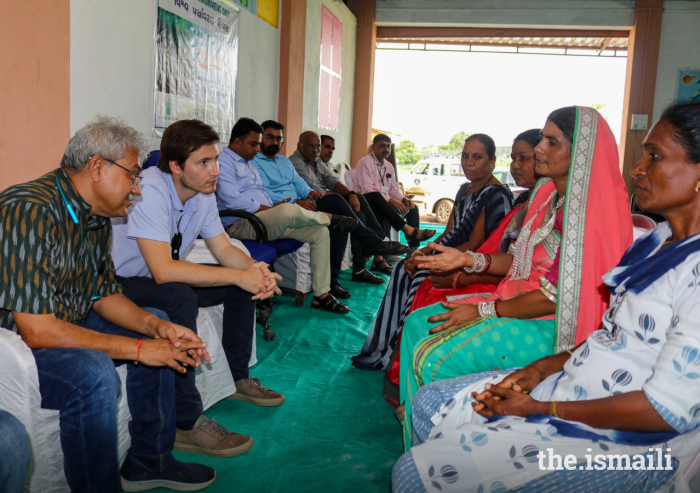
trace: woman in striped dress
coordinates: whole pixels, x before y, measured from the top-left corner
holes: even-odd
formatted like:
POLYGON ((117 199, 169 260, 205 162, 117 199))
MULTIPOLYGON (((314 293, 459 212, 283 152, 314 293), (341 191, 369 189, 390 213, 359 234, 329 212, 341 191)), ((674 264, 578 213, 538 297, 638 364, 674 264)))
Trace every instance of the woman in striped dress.
MULTIPOLYGON (((484 134, 474 134, 465 141, 461 159, 462 168, 469 181, 459 189, 450 219, 444 233, 436 239, 436 243, 449 247, 473 251, 479 248, 511 209, 513 204, 513 197, 508 187, 503 185, 492 175, 496 160, 494 139, 484 134)), ((432 250, 426 247, 415 252, 411 258, 400 261, 393 271, 388 288, 373 325, 360 354, 352 358, 354 367, 365 369, 386 369, 404 320, 410 311, 412 300, 418 288, 431 272, 417 269, 416 256, 432 254, 432 250)))

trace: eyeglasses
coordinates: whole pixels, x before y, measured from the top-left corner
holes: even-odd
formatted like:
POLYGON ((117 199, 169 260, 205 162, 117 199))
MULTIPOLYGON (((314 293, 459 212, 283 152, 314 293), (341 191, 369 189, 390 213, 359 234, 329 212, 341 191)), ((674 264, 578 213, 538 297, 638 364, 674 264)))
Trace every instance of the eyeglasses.
POLYGON ((321 146, 320 145, 308 144, 304 146, 304 147, 309 150, 314 150, 319 151, 321 150, 321 146))
POLYGON ((122 166, 110 159, 103 156, 99 156, 104 160, 114 165, 115 165, 124 170, 128 173, 133 177, 132 184, 132 190, 138 188, 141 180, 141 176, 137 172, 133 172, 122 166))
POLYGON ((264 135, 265 139, 269 142, 273 142, 275 141, 279 144, 281 144, 284 140, 285 139, 281 136, 275 136, 271 134, 266 134, 264 135))

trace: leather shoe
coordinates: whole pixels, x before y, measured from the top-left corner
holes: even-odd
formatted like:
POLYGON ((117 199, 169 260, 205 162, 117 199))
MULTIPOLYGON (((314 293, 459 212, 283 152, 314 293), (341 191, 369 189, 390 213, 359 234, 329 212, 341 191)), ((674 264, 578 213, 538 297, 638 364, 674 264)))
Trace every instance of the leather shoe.
POLYGON ((393 272, 393 268, 388 265, 384 260, 377 262, 376 260, 372 262, 370 267, 371 271, 380 272, 387 275, 391 276, 393 272))
POLYGON ((353 272, 351 278, 352 282, 359 282, 377 285, 385 283, 385 279, 375 275, 366 269, 364 269, 358 273, 353 272))
POLYGON ((336 283, 331 286, 330 293, 332 295, 336 298, 339 299, 348 299, 351 297, 351 293, 349 291, 345 290, 337 283, 336 283))
POLYGON ((363 248, 362 252, 366 256, 383 255, 399 255, 405 253, 409 250, 409 247, 395 241, 383 241, 379 240, 374 246, 367 248, 363 248))

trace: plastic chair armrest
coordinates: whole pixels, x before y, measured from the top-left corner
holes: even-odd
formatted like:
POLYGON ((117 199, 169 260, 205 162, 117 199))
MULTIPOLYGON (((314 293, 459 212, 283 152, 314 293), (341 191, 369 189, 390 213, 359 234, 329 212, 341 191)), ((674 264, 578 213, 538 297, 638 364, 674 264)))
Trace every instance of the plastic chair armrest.
POLYGON ((244 210, 239 210, 236 209, 232 210, 225 210, 219 211, 219 217, 239 217, 248 220, 255 231, 256 237, 256 242, 264 244, 268 244, 268 235, 267 230, 263 222, 255 215, 244 210))

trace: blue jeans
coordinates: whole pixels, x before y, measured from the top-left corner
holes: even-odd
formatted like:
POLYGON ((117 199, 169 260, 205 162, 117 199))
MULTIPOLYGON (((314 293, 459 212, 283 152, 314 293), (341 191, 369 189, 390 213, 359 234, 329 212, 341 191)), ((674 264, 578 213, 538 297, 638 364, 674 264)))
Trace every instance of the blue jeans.
MULTIPOLYGON (((117 434, 116 411, 121 382, 114 366, 127 363, 127 399, 132 419, 129 425, 131 444, 126 460, 150 472, 162 472, 173 459, 171 452, 175 435, 174 374, 168 367, 150 367, 123 361, 112 361, 106 354, 96 350, 80 348, 48 348, 32 350, 38 369, 42 408, 56 410, 60 412, 60 436, 64 459, 64 472, 72 492, 121 492, 117 452, 117 434)), ((139 339, 145 336, 114 325, 91 311, 81 325, 85 328, 98 332, 139 339)), ((161 312, 150 310, 163 318, 168 318, 161 312)))
POLYGON ((12 415, 4 411, 0 410, 0 491, 6 493, 22 493, 24 486, 26 473, 30 462, 31 457, 28 438, 24 427, 20 421, 12 415))
MULTIPOLYGON (((248 364, 251 357, 255 318, 255 302, 251 299, 253 295, 236 286, 224 286, 208 288, 199 288, 176 282, 158 284, 150 277, 131 277, 127 278, 116 276, 117 281, 122 285, 123 294, 140 307, 152 307, 164 311, 172 323, 179 324, 197 333, 196 322, 199 308, 224 304, 222 345, 234 381, 249 378, 248 364)), ((195 422, 203 413, 203 403, 199 392, 196 387, 196 377, 194 368, 189 367, 187 373, 175 375, 176 418, 178 422, 195 422)))

